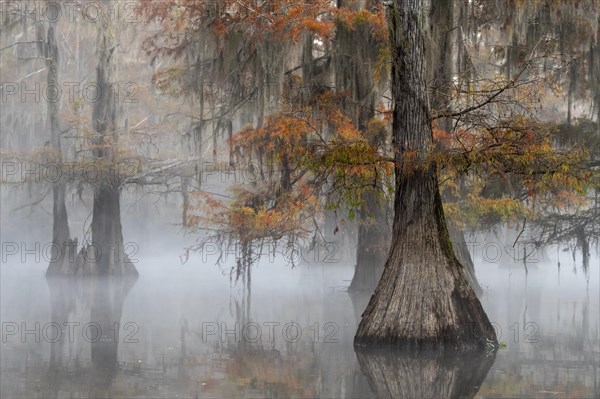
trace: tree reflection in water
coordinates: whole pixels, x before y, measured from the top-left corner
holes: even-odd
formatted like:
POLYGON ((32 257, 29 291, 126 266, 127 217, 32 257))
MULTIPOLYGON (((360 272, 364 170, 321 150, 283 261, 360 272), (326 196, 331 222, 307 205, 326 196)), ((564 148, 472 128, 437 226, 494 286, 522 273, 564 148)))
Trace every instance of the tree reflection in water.
POLYGON ((119 343, 125 338, 119 333, 124 331, 120 323, 125 299, 137 280, 137 277, 47 277, 50 294, 51 322, 61 326, 72 326, 72 333, 65 332, 50 344, 50 358, 48 373, 47 395, 53 397, 64 391, 77 392, 79 387, 88 392, 91 397, 110 396, 111 387, 118 370, 117 355, 119 343))
POLYGON ((366 376, 372 389, 378 398, 471 398, 475 396, 479 389, 495 359, 495 352, 475 351, 460 352, 454 351, 406 351, 392 350, 388 348, 369 349, 356 347, 356 353, 361 369, 366 376))

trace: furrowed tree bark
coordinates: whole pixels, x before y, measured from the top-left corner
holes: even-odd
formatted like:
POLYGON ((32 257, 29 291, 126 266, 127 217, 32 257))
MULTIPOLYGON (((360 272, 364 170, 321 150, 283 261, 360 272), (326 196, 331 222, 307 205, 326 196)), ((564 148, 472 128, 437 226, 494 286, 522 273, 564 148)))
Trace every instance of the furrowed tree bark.
POLYGON ((403 347, 425 348, 429 347, 463 349, 496 345, 495 332, 465 275, 464 270, 454 253, 446 225, 435 166, 426 161, 426 153, 432 145, 432 135, 429 102, 425 81, 426 61, 425 53, 426 9, 425 0, 394 0, 388 9, 392 65, 393 129, 393 144, 396 158, 394 216, 392 246, 380 281, 362 317, 355 339, 355 345, 391 344, 403 347))
MULTIPOLYGON (((452 84, 452 51, 454 20, 454 0, 438 0, 432 2, 430 10, 430 23, 431 45, 426 48, 428 60, 428 72, 427 81, 431 82, 431 108, 438 112, 448 112, 450 107, 450 88, 452 84)), ((438 128, 448 132, 452 131, 452 122, 451 118, 441 118, 438 122, 438 128)))

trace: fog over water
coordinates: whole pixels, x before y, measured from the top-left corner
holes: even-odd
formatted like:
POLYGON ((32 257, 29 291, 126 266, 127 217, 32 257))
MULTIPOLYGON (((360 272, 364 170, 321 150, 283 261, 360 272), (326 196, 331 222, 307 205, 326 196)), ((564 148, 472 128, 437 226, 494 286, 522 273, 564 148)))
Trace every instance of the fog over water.
POLYGON ((600 398, 600 1, 431 0, 0 0, 0 398, 600 398))
MULTIPOLYGON (((22 263, 20 255, 4 256, 1 272, 1 312, 3 327, 2 360, 2 397, 355 397, 438 395, 449 390, 459 396, 470 396, 478 390, 477 397, 599 397, 599 257, 594 250, 587 275, 582 268, 580 254, 552 246, 530 254, 526 272, 522 260, 510 258, 510 250, 496 256, 495 247, 511 247, 511 233, 469 238, 479 280, 485 291, 482 302, 503 346, 495 355, 447 358, 383 353, 355 352, 352 342, 360 315, 369 297, 350 296, 346 291, 353 274, 353 265, 346 261, 327 263, 301 262, 293 268, 282 256, 262 259, 252 270, 250 293, 243 282, 230 278, 229 269, 235 264, 233 254, 217 267, 217 254, 195 253, 182 265, 181 256, 193 239, 167 220, 168 210, 152 217, 125 205, 123 216, 125 242, 138 244, 133 257, 140 274, 136 282, 80 280, 53 284, 44 278, 48 263, 29 254, 22 263), (53 323, 71 322, 73 337, 54 343, 53 323), (120 335, 96 340, 94 324, 104 330, 118 321, 120 335), (437 370, 433 380, 426 374, 437 370)), ((49 218, 40 211, 20 220, 3 208, 2 242, 26 243, 30 248, 35 242, 46 243, 50 228, 40 221, 49 218)), ((340 248, 340 258, 353 248, 340 248)))

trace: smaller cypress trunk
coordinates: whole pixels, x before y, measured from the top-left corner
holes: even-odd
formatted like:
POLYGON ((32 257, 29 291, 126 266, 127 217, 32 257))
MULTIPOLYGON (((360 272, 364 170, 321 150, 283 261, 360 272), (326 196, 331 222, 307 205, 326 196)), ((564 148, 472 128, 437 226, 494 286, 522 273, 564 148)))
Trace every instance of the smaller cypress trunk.
POLYGON ((189 194, 188 190, 189 182, 189 177, 185 176, 181 176, 181 181, 182 201, 183 199, 182 208, 182 226, 187 228, 188 224, 188 218, 189 198, 189 194))
POLYGON ((133 266, 127 258, 124 251, 121 221, 120 218, 120 193, 117 187, 111 185, 97 188, 94 194, 92 230, 92 235, 94 246, 95 255, 91 258, 95 260, 96 271, 98 275, 121 274, 127 274, 120 268, 125 262, 132 267, 133 266))
MULTIPOLYGON (((108 178, 102 181, 95 187, 94 194, 93 213, 91 226, 93 243, 94 259, 92 273, 100 275, 137 275, 135 268, 126 255, 124 249, 120 212, 120 183, 115 158, 115 150, 118 138, 116 122, 116 107, 112 84, 114 75, 118 31, 116 25, 111 22, 110 18, 106 18, 98 24, 97 64, 96 75, 99 95, 93 109, 93 123, 95 134, 93 155, 107 173, 108 178)), ((102 4, 106 7, 114 6, 109 0, 102 4)), ((106 16, 110 15, 106 9, 106 16)))
MULTIPOLYGON (((66 183, 62 181, 58 181, 52 188, 53 194, 53 226, 52 241, 53 243, 51 260, 48 268, 47 273, 52 274, 59 273, 65 262, 65 255, 69 252, 70 236, 70 232, 68 222, 68 216, 65 203, 66 191, 66 183)), ((55 22, 49 22, 45 45, 41 46, 46 59, 47 73, 47 83, 49 91, 58 90, 58 81, 59 53, 55 37, 55 22)), ((59 111, 58 92, 50 92, 49 98, 56 98, 57 101, 47 100, 47 109, 51 135, 50 143, 53 149, 56 163, 62 164, 61 138, 59 116, 59 111)))
POLYGON ((595 42, 590 51, 591 61, 590 60, 591 77, 591 81, 593 85, 594 103, 595 108, 596 112, 596 122, 597 134, 600 138, 600 12, 597 19, 597 31, 595 39, 595 42))
MULTIPOLYGON (((432 2, 429 16, 431 21, 430 26, 431 44, 427 57, 431 61, 428 69, 429 75, 427 80, 432 82, 431 93, 431 107, 439 112, 446 112, 450 110, 450 90, 452 83, 452 41, 452 32, 454 25, 454 0, 438 0, 432 2)), ((467 278, 476 295, 480 296, 483 292, 475 276, 474 265, 466 244, 463 232, 454 225, 450 220, 448 226, 448 231, 457 259, 465 268, 467 278)), ((452 118, 442 118, 436 127, 448 133, 453 132, 452 118)))
POLYGON ((567 125, 570 126, 572 125, 572 118, 573 98, 575 94, 577 78, 578 61, 572 59, 569 71, 569 81, 568 92, 567 115, 567 125))
POLYGON ((364 194, 363 199, 365 206, 360 212, 360 221, 358 235, 356 262, 356 268, 350 285, 348 290, 351 292, 373 292, 382 275, 389 250, 391 229, 386 222, 387 220, 386 204, 381 202, 376 193, 372 191, 364 194))
MULTIPOLYGON (((336 52, 335 73, 337 90, 345 94, 343 105, 345 110, 352 118, 360 131, 366 136, 373 147, 379 150, 385 146, 385 131, 369 132, 369 121, 375 117, 374 109, 377 96, 372 65, 376 62, 379 53, 367 25, 361 25, 350 28, 340 21, 336 27, 336 52)), ((367 188, 361 197, 363 205, 360 210, 357 243, 355 272, 348 290, 352 292, 372 292, 380 279, 389 249, 391 229, 387 222, 387 203, 377 194, 381 188, 383 176, 379 176, 374 179, 372 188, 367 188)), ((347 7, 354 11, 358 11, 362 7, 358 2, 340 0, 337 7, 347 7)), ((371 8, 373 4, 366 4, 365 7, 371 8)))
POLYGON ((448 230, 450 238, 452 242, 454 251, 459 262, 464 266, 467 279, 477 296, 479 297, 483 294, 483 290, 477 279, 475 272, 474 263, 468 248, 463 231, 450 221, 448 223, 448 230))

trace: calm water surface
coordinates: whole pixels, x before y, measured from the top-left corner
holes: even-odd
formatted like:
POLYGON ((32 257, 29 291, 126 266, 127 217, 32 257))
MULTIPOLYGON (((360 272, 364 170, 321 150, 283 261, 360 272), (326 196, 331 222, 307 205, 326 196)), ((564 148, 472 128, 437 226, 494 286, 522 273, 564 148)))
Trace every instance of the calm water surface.
POLYGON ((109 281, 47 282, 44 276, 46 264, 8 259, 1 269, 1 314, 3 326, 1 394, 2 398, 205 397, 283 398, 288 397, 363 398, 376 397, 497 397, 600 398, 599 297, 598 257, 593 255, 587 276, 569 253, 552 248, 538 255, 538 262, 526 265, 504 259, 494 263, 474 251, 478 277, 486 292, 482 302, 506 347, 493 354, 400 353, 388 351, 355 351, 352 342, 358 319, 369 298, 351 297, 345 291, 354 270, 349 264, 285 266, 280 260, 262 262, 252 272, 251 292, 229 280, 230 261, 220 268, 214 265, 214 258, 196 255, 182 266, 179 257, 184 244, 174 231, 164 230, 163 235, 172 235, 172 249, 164 252, 165 237, 154 243, 139 233, 140 250, 135 256, 140 274, 138 281, 109 281), (57 339, 57 325, 66 326, 61 337, 57 339))

